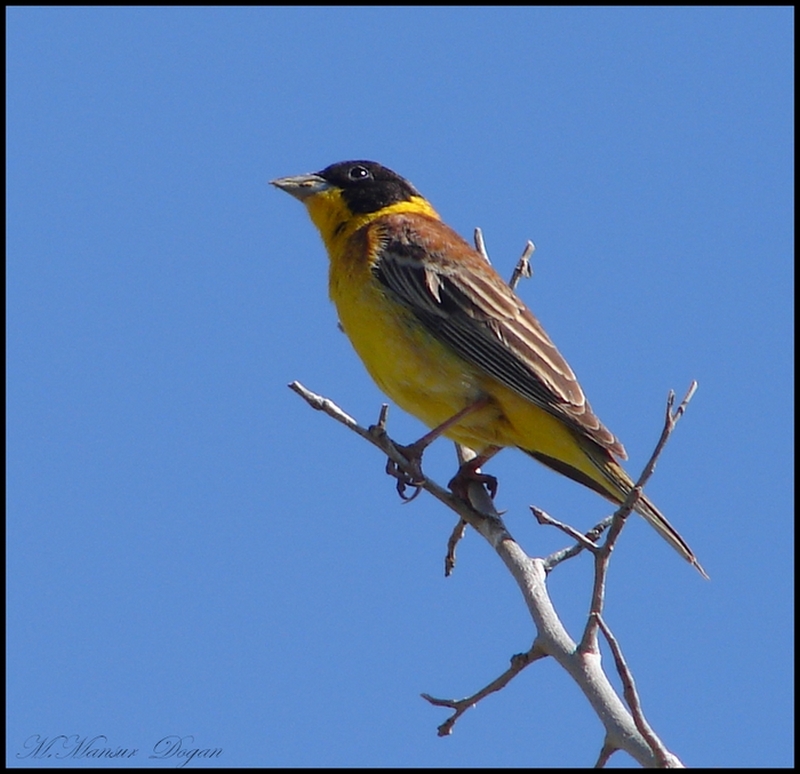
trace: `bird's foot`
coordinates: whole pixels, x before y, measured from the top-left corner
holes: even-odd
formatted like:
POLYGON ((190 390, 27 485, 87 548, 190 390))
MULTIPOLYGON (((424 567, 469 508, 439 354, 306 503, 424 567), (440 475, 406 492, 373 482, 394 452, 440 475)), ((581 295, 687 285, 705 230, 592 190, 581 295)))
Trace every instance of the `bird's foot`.
POLYGON ((423 487, 425 478, 421 468, 422 455, 425 447, 420 448, 418 442, 407 446, 396 445, 397 450, 407 459, 407 465, 401 466, 390 458, 387 459, 386 472, 397 480, 396 487, 398 494, 404 502, 410 502, 418 496, 423 487), (406 495, 406 490, 409 486, 414 489, 411 495, 406 495))
POLYGON ((484 457, 479 456, 462 464, 456 474, 450 481, 448 485, 453 494, 460 498, 469 502, 468 488, 471 483, 477 483, 485 485, 492 499, 494 499, 496 495, 498 487, 497 477, 479 472, 479 466, 486 461, 484 457))

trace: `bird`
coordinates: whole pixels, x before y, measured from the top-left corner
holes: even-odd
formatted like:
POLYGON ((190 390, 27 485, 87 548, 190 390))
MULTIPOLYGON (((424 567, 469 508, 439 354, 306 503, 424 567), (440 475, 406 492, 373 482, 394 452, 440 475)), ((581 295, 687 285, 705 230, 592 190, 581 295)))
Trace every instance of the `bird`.
MULTIPOLYGON (((534 314, 480 253, 443 221, 430 202, 404 177, 374 161, 355 160, 331 164, 318 172, 274 179, 271 184, 302 202, 320 234, 329 258, 329 295, 336 308, 340 325, 374 381, 391 400, 434 430, 410 448, 418 454, 434 438, 441 434, 475 451, 478 455, 459 472, 469 476, 501 449, 514 446, 555 471, 591 489, 615 504, 621 504, 635 485, 618 460, 628 459, 623 445, 594 413, 575 375, 534 314)), ((692 549, 644 493, 633 508, 685 559, 707 578, 692 549)))

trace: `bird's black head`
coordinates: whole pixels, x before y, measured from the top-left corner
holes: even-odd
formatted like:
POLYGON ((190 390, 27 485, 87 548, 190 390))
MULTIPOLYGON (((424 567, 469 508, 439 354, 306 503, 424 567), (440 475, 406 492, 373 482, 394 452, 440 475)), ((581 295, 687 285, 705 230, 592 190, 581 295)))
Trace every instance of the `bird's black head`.
POLYGON ((343 199, 353 214, 366 214, 374 212, 396 203, 407 201, 414 197, 422 197, 412 184, 391 170, 375 162, 358 160, 335 163, 316 174, 332 185, 341 189, 343 199))

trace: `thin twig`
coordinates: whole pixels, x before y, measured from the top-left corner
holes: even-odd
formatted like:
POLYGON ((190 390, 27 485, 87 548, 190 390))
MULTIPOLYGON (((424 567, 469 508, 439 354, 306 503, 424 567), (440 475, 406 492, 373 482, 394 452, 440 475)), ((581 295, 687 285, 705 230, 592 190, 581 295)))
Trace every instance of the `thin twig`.
MULTIPOLYGON (((291 389, 304 398, 309 405, 316 410, 322 411, 346 426, 356 431, 359 426, 356 420, 347 414, 329 399, 307 390, 300 382, 294 381, 287 386, 291 389)), ((382 415, 385 422, 385 412, 382 411, 382 415)))
POLYGON ((600 613, 596 613, 591 616, 596 619, 611 649, 617 671, 623 684, 623 693, 637 728, 650 746, 663 768, 670 767, 674 761, 674 756, 669 752, 655 733, 645 718, 633 676, 622 653, 621 647, 600 613))
MULTIPOLYGON (((509 287, 513 290, 515 290, 521 278, 530 278, 532 275, 532 268, 530 263, 530 259, 536 248, 533 242, 528 240, 521 256, 516 265, 509 282, 509 287)), ((482 231, 478 226, 474 230, 474 240, 475 248, 486 261, 491 265, 482 231)))
POLYGON ((451 534, 447 544, 447 551, 445 559, 445 577, 449 577, 452 573, 455 567, 456 561, 456 548, 459 541, 464 537, 467 524, 463 519, 459 519, 451 534))
POLYGON ((438 735, 442 737, 451 734, 454 726, 460 716, 487 696, 502 689, 518 674, 527 666, 537 660, 544 658, 547 654, 539 650, 534 646, 529 652, 514 655, 510 661, 510 667, 502 674, 486 686, 471 696, 460 700, 438 699, 424 693, 420 695, 434 706, 448 707, 455 710, 454 714, 438 727, 438 735))
POLYGON ((636 483, 636 487, 643 488, 654 472, 657 461, 661 454, 666 443, 678 422, 685 412, 688 404, 694 395, 698 387, 698 382, 693 379, 681 403, 673 414, 672 409, 676 394, 671 390, 668 395, 665 416, 664 426, 658 442, 648 462, 636 483))
MULTIPOLYGON (((682 402, 676 411, 672 413, 675 397, 674 392, 670 391, 667 399, 664 424, 661 434, 652 454, 637 481, 618 510, 612 515, 612 522, 602 547, 595 555, 595 571, 589 615, 579 647, 582 652, 591 653, 598 653, 597 633, 598 629, 598 617, 603 613, 607 575, 611 554, 628 517, 635 508, 638 501, 642 494, 642 489, 654 472, 658 460, 677 422, 685 412, 687 406, 698 386, 696 381, 692 381, 682 402)), ((699 571, 705 576, 705 571, 697 564, 699 571)))
POLYGON ((476 249, 486 261, 487 263, 491 264, 486 248, 483 236, 482 231, 478 226, 474 230, 474 242, 476 249))
MULTIPOLYGON (((447 550, 445 558, 445 577, 449 577, 455 568, 456 562, 456 549, 457 545, 464 536, 466 524, 462 518, 454 528, 447 543, 447 550)), ((454 442, 459 467, 477 456, 476 452, 468 447, 454 442)), ((476 229, 476 245, 483 245, 480 229, 476 229)))
POLYGON ((604 605, 606 582, 610 558, 617 540, 628 516, 632 511, 641 494, 640 487, 634 487, 618 510, 613 514, 610 527, 602 547, 594 555, 595 568, 589 616, 579 646, 579 651, 587 653, 598 653, 597 634, 597 619, 592 615, 602 613, 604 605))
POLYGON ((515 290, 521 278, 530 278, 532 275, 532 269, 530 259, 536 248, 533 242, 528 240, 521 256, 516 265, 509 282, 509 285, 512 290, 515 290))
MULTIPOLYGON (((572 545, 554 552, 544 559, 545 567, 548 573, 559 564, 578 555, 584 550, 584 547, 579 541, 572 545)), ((582 535, 594 545, 595 545, 605 530, 609 527, 612 522, 612 516, 608 516, 600 522, 588 532, 582 535)))
POLYGON ((594 552, 598 551, 600 547, 586 536, 567 524, 557 521, 543 510, 535 506, 528 506, 539 524, 545 526, 552 526, 562 531, 574 539, 581 547, 594 552))

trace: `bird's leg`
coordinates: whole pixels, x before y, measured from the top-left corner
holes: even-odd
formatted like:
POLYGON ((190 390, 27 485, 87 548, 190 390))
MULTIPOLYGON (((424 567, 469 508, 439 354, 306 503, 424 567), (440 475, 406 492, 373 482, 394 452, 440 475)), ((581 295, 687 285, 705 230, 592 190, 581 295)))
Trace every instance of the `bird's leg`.
POLYGON ((387 461, 386 472, 397 479, 397 490, 401 498, 406 501, 411 501, 418 495, 424 478, 421 468, 422 455, 429 445, 466 416, 486 406, 489 402, 488 398, 484 397, 465 407, 413 443, 407 446, 397 445, 398 449, 408 461, 407 470, 403 470, 390 459, 387 461), (405 496, 405 490, 408 485, 416 489, 411 496, 405 496))
POLYGON ((460 466, 458 471, 448 484, 451 491, 457 496, 469 502, 468 489, 470 483, 476 482, 486 486, 492 499, 496 496, 498 484, 496 477, 478 472, 479 468, 500 451, 502 447, 496 446, 489 446, 480 454, 471 459, 466 461, 460 466))

